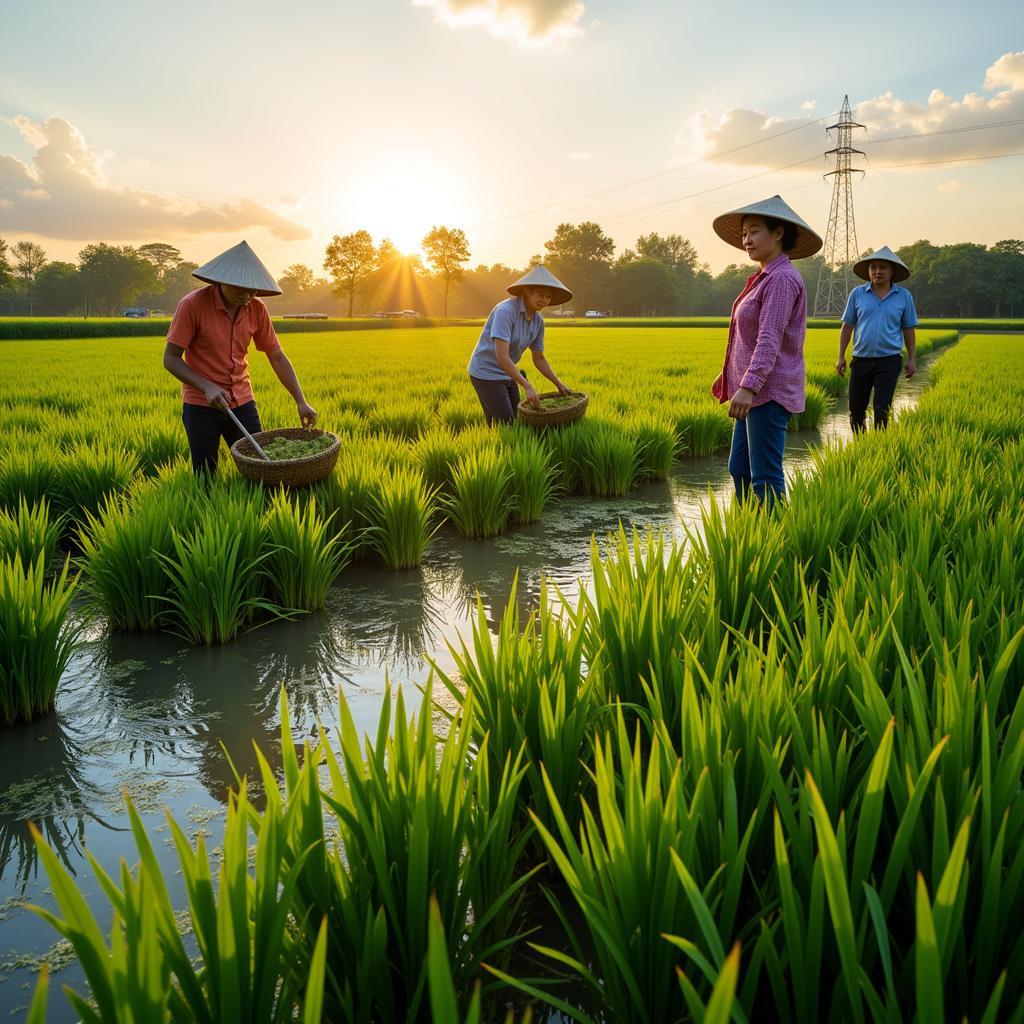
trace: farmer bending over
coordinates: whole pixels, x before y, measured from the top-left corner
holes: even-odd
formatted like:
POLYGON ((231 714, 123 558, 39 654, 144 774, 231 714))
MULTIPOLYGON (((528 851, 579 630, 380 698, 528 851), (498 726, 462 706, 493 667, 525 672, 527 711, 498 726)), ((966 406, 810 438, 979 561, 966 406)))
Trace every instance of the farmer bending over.
POLYGON ((565 303, 573 296, 545 267, 537 266, 507 289, 512 298, 501 301, 492 309, 482 330, 468 366, 471 381, 477 393, 488 424, 514 421, 522 387, 528 401, 536 407, 539 403, 537 391, 517 366, 526 349, 530 349, 534 367, 556 387, 561 395, 570 391, 558 378, 544 354, 545 323, 540 311, 550 305, 565 303))
POLYGON ((194 472, 213 472, 217 465, 221 436, 230 446, 243 435, 224 410, 230 409, 251 434, 262 430, 248 371, 248 348, 251 341, 265 353, 279 380, 295 400, 301 426, 313 427, 318 415, 305 399, 294 370, 279 341, 264 303, 256 296, 281 295, 280 288, 245 240, 194 271, 193 276, 209 284, 186 295, 178 304, 168 332, 162 365, 182 383, 182 415, 194 472))
POLYGON ((910 270, 887 245, 854 264, 854 272, 869 283, 854 289, 850 294, 843 317, 836 370, 841 377, 846 371, 846 349, 853 335, 853 353, 850 365, 849 410, 852 430, 856 433, 864 431, 867 405, 874 390, 874 427, 883 430, 887 425, 896 385, 902 365, 902 350, 905 343, 908 355, 905 370, 906 379, 912 378, 916 370, 916 328, 918 321, 912 294, 896 284, 910 277, 910 270))

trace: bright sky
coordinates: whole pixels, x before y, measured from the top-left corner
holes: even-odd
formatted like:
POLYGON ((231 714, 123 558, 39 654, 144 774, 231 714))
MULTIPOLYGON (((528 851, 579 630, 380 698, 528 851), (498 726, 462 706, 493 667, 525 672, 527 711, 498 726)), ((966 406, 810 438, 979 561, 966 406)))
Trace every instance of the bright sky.
POLYGON ((988 0, 967 6, 942 0, 856 7, 810 0, 764 3, 741 0, 348 0, 121 2, 114 0, 0 0, 0 237, 40 242, 52 258, 71 259, 88 242, 169 242, 200 263, 245 237, 274 272, 304 262, 320 274, 329 237, 364 228, 411 251, 434 223, 464 228, 476 263, 524 265, 562 221, 597 220, 623 250, 648 231, 683 233, 715 271, 740 256, 712 235, 715 214, 778 192, 824 235, 831 193, 823 180, 826 119, 848 93, 856 115, 870 129, 859 138, 868 173, 854 191, 859 246, 900 245, 926 236, 936 243, 1024 238, 1024 9, 1019 0, 988 0))

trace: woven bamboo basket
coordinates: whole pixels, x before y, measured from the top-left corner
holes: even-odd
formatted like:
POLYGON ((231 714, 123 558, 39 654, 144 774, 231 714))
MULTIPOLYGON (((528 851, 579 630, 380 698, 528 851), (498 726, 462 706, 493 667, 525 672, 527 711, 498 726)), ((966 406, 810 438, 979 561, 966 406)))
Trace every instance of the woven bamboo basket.
MULTIPOLYGON (((525 398, 518 405, 518 414, 520 418, 530 425, 536 428, 544 428, 569 424, 582 418, 587 408, 589 400, 588 395, 582 392, 573 392, 571 397, 576 399, 575 403, 554 409, 546 410, 533 408, 525 398)), ((537 395, 540 399, 558 397, 559 393, 555 391, 537 395)))
POLYGON ((315 482, 329 475, 336 463, 340 449, 340 441, 336 435, 320 430, 298 427, 266 430, 253 435, 254 440, 262 447, 273 439, 281 437, 291 439, 310 440, 325 434, 333 439, 330 446, 314 455, 297 459, 265 461, 257 456, 249 440, 243 437, 231 445, 231 454, 240 473, 249 479, 268 485, 283 484, 290 487, 301 487, 315 482))

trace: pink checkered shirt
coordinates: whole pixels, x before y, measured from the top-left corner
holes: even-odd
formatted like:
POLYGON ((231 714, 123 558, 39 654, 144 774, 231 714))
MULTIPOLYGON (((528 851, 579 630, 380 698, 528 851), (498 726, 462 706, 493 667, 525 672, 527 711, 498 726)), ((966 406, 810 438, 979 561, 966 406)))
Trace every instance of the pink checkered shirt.
POLYGON ((781 254, 748 279, 742 292, 733 305, 723 371, 712 387, 712 393, 723 403, 728 402, 741 386, 754 392, 753 407, 775 401, 791 413, 803 412, 805 400, 805 371, 803 351, 806 328, 807 297, 803 280, 787 255, 781 254))

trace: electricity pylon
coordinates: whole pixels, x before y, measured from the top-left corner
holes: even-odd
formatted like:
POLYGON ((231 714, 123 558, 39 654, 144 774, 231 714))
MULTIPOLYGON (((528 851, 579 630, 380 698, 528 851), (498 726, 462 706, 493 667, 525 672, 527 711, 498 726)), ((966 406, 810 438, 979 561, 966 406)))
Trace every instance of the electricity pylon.
POLYGON ((823 249, 814 302, 814 317, 838 317, 842 315, 853 278, 852 267, 859 257, 854 216, 852 188, 852 174, 865 172, 852 166, 854 155, 864 156, 864 152, 853 147, 853 130, 866 127, 854 121, 847 95, 844 100, 836 123, 826 128, 830 139, 832 131, 836 131, 836 146, 825 153, 826 158, 834 157, 835 167, 823 177, 833 179, 833 188, 828 226, 823 249))

